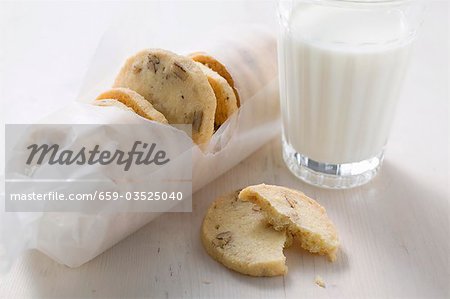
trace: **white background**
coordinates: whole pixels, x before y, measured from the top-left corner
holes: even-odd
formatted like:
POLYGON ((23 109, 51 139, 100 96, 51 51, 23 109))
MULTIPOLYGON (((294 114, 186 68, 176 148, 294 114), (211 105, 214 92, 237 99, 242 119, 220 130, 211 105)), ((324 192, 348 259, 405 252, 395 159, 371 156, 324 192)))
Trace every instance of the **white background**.
MULTIPOLYGON (((0 277, 0 298, 93 297, 97 298, 128 297, 219 297, 362 298, 441 298, 448 297, 449 267, 449 75, 449 6, 447 1, 429 1, 430 7, 415 50, 389 143, 385 165, 380 175, 369 185, 349 191, 330 191, 313 188, 298 181, 291 176, 281 161, 279 140, 275 140, 194 196, 194 213, 165 215, 89 263, 77 269, 71 269, 58 265, 40 253, 28 253, 17 261, 9 273, 0 277), (283 184, 303 190, 325 205, 341 234, 343 253, 335 264, 329 265, 322 258, 287 250, 289 272, 285 278, 258 279, 246 277, 227 270, 210 259, 203 251, 198 236, 199 225, 209 203, 217 195, 248 184, 261 182, 283 184), (312 283, 316 274, 323 275, 327 289, 320 289, 312 283)), ((83 84, 83 79, 103 33, 118 19, 157 20, 163 31, 166 26, 184 26, 197 31, 212 24, 237 23, 251 20, 275 25, 273 2, 140 3, 120 2, 61 2, 0 2, 0 73, 1 123, 30 123, 76 99, 83 84)))

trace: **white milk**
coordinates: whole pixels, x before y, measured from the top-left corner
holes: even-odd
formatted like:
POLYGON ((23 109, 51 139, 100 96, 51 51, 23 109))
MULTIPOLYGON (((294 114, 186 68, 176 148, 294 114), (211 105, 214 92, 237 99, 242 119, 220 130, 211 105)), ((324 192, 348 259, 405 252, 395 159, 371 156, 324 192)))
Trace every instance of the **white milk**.
POLYGON ((382 151, 388 137, 389 131, 408 59, 412 37, 401 12, 394 9, 388 12, 372 10, 360 11, 334 7, 306 6, 301 4, 294 8, 289 23, 279 42, 280 77, 284 133, 285 140, 297 152, 313 160, 324 163, 338 164, 361 161, 374 157, 382 151))

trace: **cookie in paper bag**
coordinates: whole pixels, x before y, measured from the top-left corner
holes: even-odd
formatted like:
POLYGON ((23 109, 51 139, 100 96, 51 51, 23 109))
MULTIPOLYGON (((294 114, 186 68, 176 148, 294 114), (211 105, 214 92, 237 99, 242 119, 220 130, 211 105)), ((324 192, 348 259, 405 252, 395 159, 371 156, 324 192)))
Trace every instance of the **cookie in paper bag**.
POLYGON ((154 108, 163 114, 170 124, 192 124, 192 139, 198 144, 203 144, 209 141, 214 131, 214 118, 216 107, 216 98, 206 76, 195 62, 188 58, 163 49, 150 49, 142 51, 127 59, 115 80, 114 87, 125 87, 133 90, 140 94, 152 104, 154 108))
POLYGON ((226 121, 232 114, 238 110, 237 102, 236 97, 231 87, 225 79, 216 72, 201 63, 197 63, 207 77, 210 84, 213 89, 216 99, 217 103, 215 115, 215 130, 226 121))
POLYGON ((238 108, 240 105, 240 101, 239 94, 235 86, 235 82, 234 82, 233 78, 225 66, 219 61, 215 58, 203 52, 195 52, 188 55, 189 58, 206 66, 218 74, 225 79, 230 86, 232 88, 236 98, 236 104, 238 108))
POLYGON ((168 123, 167 119, 158 111, 147 101, 141 95, 134 91, 127 88, 113 88, 99 95, 96 100, 95 104, 101 106, 115 106, 121 108, 128 108, 144 118, 166 124, 168 123))

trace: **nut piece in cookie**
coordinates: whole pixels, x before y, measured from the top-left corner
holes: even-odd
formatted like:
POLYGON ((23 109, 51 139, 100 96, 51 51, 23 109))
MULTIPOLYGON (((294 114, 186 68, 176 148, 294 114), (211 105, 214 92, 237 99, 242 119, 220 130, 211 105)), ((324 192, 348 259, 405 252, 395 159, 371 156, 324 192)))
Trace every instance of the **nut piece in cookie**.
POLYGON ((209 141, 214 131, 214 118, 216 107, 216 98, 206 76, 195 62, 188 58, 162 49, 148 49, 137 53, 126 61, 115 80, 114 87, 124 87, 132 89, 142 95, 154 108, 162 113, 170 124, 192 124, 192 139, 198 144, 204 144, 209 141))
POLYGON ((200 63, 197 63, 207 77, 216 97, 217 105, 215 113, 215 120, 214 124, 216 129, 226 121, 238 108, 235 94, 234 94, 233 90, 226 80, 217 73, 204 65, 200 63))
POLYGON ((227 267, 241 273, 253 276, 272 276, 283 275, 287 273, 287 267, 285 264, 285 257, 283 254, 283 248, 290 245, 290 239, 284 231, 276 231, 269 225, 262 212, 258 209, 254 209, 255 205, 249 202, 245 202, 238 199, 238 191, 234 193, 219 197, 210 206, 203 221, 201 232, 202 243, 210 256, 227 267))
POLYGON ((324 208, 315 201, 298 191, 284 187, 261 184, 260 185, 250 186, 242 190, 239 195, 240 200, 251 202, 259 206, 265 214, 269 222, 278 230, 286 230, 293 235, 295 239, 299 240, 301 246, 310 252, 328 256, 332 262, 335 260, 339 244, 337 231, 334 225, 328 217, 324 208))
POLYGON ((235 94, 237 107, 240 107, 240 98, 233 79, 231 75, 223 64, 213 57, 205 53, 201 52, 196 52, 188 55, 189 58, 206 66, 217 73, 226 80, 232 89, 234 94, 235 94))
POLYGON ((167 124, 168 122, 166 118, 138 93, 130 89, 126 88, 113 88, 99 95, 96 99, 96 105, 105 106, 109 104, 117 106, 117 102, 118 102, 127 107, 139 115, 147 119, 167 124))

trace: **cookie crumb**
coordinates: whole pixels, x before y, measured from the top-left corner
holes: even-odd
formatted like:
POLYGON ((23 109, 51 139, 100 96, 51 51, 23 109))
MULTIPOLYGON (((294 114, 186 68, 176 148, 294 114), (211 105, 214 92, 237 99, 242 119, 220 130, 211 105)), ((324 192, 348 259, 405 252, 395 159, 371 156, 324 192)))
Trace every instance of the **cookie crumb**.
POLYGON ((322 277, 318 275, 316 275, 315 280, 315 284, 320 287, 322 288, 326 288, 326 286, 324 281, 322 277))

